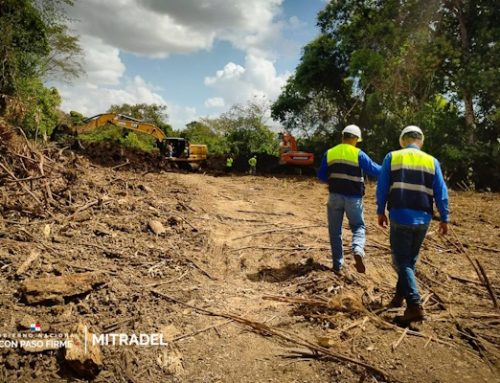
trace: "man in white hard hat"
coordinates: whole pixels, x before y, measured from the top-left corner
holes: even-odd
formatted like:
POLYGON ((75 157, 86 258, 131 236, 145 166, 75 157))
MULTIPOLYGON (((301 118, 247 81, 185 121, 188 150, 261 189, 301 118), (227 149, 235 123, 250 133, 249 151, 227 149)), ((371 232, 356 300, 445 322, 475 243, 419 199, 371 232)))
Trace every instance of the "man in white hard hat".
POLYGON ((319 179, 329 185, 329 197, 327 205, 327 213, 331 248, 333 263, 333 271, 339 275, 344 262, 342 240, 342 225, 344 212, 347 216, 352 234, 352 251, 355 262, 355 267, 358 272, 364 273, 366 268, 364 263, 365 227, 363 212, 364 181, 363 171, 376 178, 379 174, 381 166, 372 161, 363 151, 356 147, 357 143, 362 141, 361 129, 355 125, 347 125, 342 132, 342 143, 329 149, 324 156, 318 174, 319 179))
POLYGON ((441 222, 439 226, 439 232, 443 235, 447 233, 447 223, 449 219, 448 198, 448 192, 439 163, 435 158, 421 150, 424 142, 424 134, 418 126, 407 126, 402 130, 399 141, 402 149, 388 153, 384 160, 377 185, 377 206, 378 222, 383 228, 389 223, 385 213, 386 204, 388 205, 390 224, 390 240, 394 266, 398 274, 398 280, 395 294, 389 305, 393 307, 402 307, 406 299, 407 307, 402 317, 397 318, 402 324, 408 324, 413 321, 421 321, 425 316, 415 277, 415 270, 420 248, 423 242, 432 217, 434 200, 440 213, 441 222))

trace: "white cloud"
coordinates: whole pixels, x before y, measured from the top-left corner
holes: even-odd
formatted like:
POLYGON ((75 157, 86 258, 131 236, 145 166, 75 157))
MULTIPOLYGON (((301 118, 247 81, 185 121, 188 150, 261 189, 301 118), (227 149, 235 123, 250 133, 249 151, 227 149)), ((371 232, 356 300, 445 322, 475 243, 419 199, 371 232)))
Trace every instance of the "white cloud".
POLYGON ((66 85, 62 84, 58 86, 63 99, 62 108, 65 111, 75 110, 80 112, 87 116, 89 116, 105 112, 112 104, 120 104, 125 103, 134 104, 138 103, 159 104, 167 104, 164 98, 156 92, 153 86, 145 82, 140 76, 137 76, 129 80, 120 88, 115 88, 84 83, 80 84, 66 85))
POLYGON ((222 70, 217 71, 214 77, 206 77, 204 80, 205 85, 213 85, 219 82, 230 81, 235 79, 239 79, 245 72, 245 68, 239 65, 232 62, 228 62, 222 70))
POLYGON ((206 108, 221 108, 225 106, 225 102, 223 98, 221 97, 213 97, 207 99, 204 104, 206 108))
POLYGON ((67 112, 73 110, 78 111, 87 116, 92 116, 100 113, 104 113, 112 104, 124 104, 122 103, 135 104, 142 103, 167 105, 168 121, 174 128, 179 129, 184 127, 186 123, 197 119, 198 116, 195 108, 178 105, 174 102, 164 99, 161 95, 156 92, 156 88, 152 85, 144 81, 139 75, 129 80, 120 88, 117 88, 84 84, 70 86, 63 84, 58 87, 60 91, 63 101, 61 108, 67 112))
POLYGON ((282 0, 182 0, 117 0, 111 1, 87 0, 75 2, 75 6, 67 8, 70 16, 77 21, 73 23, 73 28, 81 35, 98 37, 106 44, 133 53, 155 57, 164 57, 172 53, 181 53, 192 52, 211 48, 215 39, 229 41, 235 46, 244 50, 251 49, 267 50, 270 41, 275 41, 280 38, 282 24, 274 19, 281 13, 282 0))
POLYGON ((288 21, 288 24, 289 28, 294 29, 299 29, 304 28, 307 24, 307 23, 301 20, 296 16, 291 16, 288 21))
POLYGON ((255 97, 273 100, 279 95, 282 87, 285 83, 290 73, 278 74, 272 61, 266 58, 252 54, 248 54, 245 58, 245 66, 243 66, 230 62, 224 66, 223 70, 218 70, 215 75, 206 77, 204 81, 206 85, 216 90, 218 97, 223 97, 228 105, 236 103, 245 103, 255 97))
POLYGON ((121 78, 125 71, 125 66, 120 58, 118 49, 104 43, 100 38, 88 36, 81 36, 79 40, 82 49, 84 53, 82 64, 85 70, 85 75, 81 77, 78 81, 83 81, 92 84, 115 85, 119 84, 121 78))
POLYGON ((276 99, 289 74, 277 74, 273 60, 275 47, 284 47, 283 30, 291 28, 301 28, 302 22, 294 16, 287 20, 280 20, 282 0, 115 0, 109 1, 95 0, 75 1, 75 6, 68 8, 69 17, 73 20, 71 27, 79 36, 85 59, 83 64, 87 74, 72 85, 57 84, 61 92, 64 110, 77 110, 86 115, 102 113, 112 104, 131 103, 152 103, 167 104, 170 123, 176 128, 181 128, 188 122, 197 118, 197 110, 192 107, 179 105, 164 98, 156 88, 138 76, 132 79, 123 79, 126 68, 120 57, 120 51, 151 57, 165 57, 171 54, 193 52, 210 49, 216 40, 228 41, 235 47, 246 52, 245 64, 241 65, 230 62, 214 74, 206 77, 204 83, 216 91, 214 97, 208 98, 203 105, 208 108, 222 108, 237 102, 244 103, 254 97, 276 99))

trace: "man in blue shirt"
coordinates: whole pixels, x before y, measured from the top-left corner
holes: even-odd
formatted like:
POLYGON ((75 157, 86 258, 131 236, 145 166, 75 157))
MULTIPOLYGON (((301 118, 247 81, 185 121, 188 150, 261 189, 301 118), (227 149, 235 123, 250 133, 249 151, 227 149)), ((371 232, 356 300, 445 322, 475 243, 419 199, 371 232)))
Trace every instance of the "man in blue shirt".
POLYGON ((355 146, 362 140, 360 128, 355 125, 348 125, 342 132, 342 143, 328 150, 324 156, 318 174, 319 180, 329 184, 329 197, 327 205, 327 213, 331 248, 333 263, 333 270, 336 274, 340 274, 343 263, 342 228, 344 213, 346 214, 353 234, 352 239, 352 250, 355 261, 355 267, 358 272, 364 273, 366 268, 364 263, 365 227, 363 212, 363 204, 364 186, 363 171, 374 177, 379 176, 380 166, 374 162, 362 151, 355 146))
POLYGON ((425 316, 415 277, 416 262, 431 219, 434 200, 438 208, 441 220, 439 231, 443 235, 447 233, 447 224, 449 219, 448 198, 448 192, 439 163, 436 159, 420 150, 424 141, 424 135, 420 128, 413 126, 407 126, 400 135, 400 146, 404 149, 388 153, 384 160, 377 185, 377 206, 378 222, 383 228, 389 223, 385 213, 386 203, 388 205, 390 224, 390 240, 394 266, 399 275, 395 295, 389 305, 391 307, 402 307, 405 299, 407 304, 403 317, 399 318, 402 324, 423 320, 425 316))

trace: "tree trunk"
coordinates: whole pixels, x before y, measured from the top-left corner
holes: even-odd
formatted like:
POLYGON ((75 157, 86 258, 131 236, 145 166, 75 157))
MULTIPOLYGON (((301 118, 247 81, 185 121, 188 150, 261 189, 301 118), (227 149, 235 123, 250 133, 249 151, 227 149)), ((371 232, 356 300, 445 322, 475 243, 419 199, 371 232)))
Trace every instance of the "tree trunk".
MULTIPOLYGON (((464 12, 468 13, 470 6, 470 4, 465 5, 463 0, 454 0, 454 10, 458 20, 463 60, 461 65, 466 66, 469 64, 470 48, 470 42, 466 22, 466 15, 464 12)), ((465 111, 465 119, 467 131, 467 140, 469 144, 473 144, 475 141, 475 118, 472 92, 469 85, 463 83, 462 87, 463 99, 465 111)))

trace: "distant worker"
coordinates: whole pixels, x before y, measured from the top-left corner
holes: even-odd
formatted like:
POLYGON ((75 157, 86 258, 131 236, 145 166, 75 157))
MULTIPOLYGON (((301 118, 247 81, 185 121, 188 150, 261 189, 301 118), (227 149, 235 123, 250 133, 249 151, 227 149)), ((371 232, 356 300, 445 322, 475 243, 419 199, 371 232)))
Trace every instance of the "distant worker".
POLYGON ((364 262, 365 228, 363 213, 363 204, 364 186, 363 171, 374 177, 379 176, 381 166, 374 162, 362 151, 355 146, 362 140, 361 131, 357 125, 348 125, 342 132, 342 143, 328 150, 324 156, 317 177, 323 182, 328 183, 329 195, 327 206, 327 213, 331 248, 333 263, 333 271, 339 276, 344 262, 343 252, 342 227, 344 213, 346 214, 352 233, 352 252, 354 257, 356 270, 363 274, 366 269, 364 262))
POLYGON ((405 299, 407 304, 404 315, 398 319, 404 324, 423 320, 425 315, 415 277, 416 264, 421 246, 423 242, 432 216, 434 199, 440 213, 440 219, 439 232, 444 235, 448 232, 447 223, 449 219, 448 192, 438 160, 421 150, 424 142, 424 134, 418 126, 408 126, 402 130, 400 137, 400 145, 403 149, 389 153, 384 159, 377 187, 377 206, 378 222, 380 226, 384 227, 389 223, 385 213, 386 202, 388 206, 390 223, 390 240, 393 263, 398 275, 395 295, 389 305, 391 307, 402 307, 405 299))
POLYGON ((231 155, 229 155, 226 160, 226 172, 229 173, 231 172, 234 160, 231 155))
POLYGON ((256 171, 257 159, 255 155, 248 160, 249 167, 250 165, 249 174, 254 175, 256 174, 256 171))
POLYGON ((173 156, 173 145, 169 142, 168 144, 167 142, 166 150, 167 154, 167 158, 172 158, 173 156))

